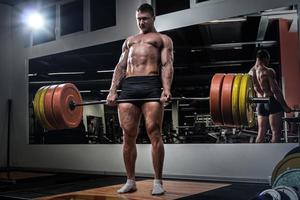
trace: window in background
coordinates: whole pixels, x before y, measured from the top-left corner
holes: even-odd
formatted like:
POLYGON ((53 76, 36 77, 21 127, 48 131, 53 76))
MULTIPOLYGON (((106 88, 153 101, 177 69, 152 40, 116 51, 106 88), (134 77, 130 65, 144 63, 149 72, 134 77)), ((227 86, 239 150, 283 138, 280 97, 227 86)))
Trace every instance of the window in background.
POLYGON ((190 0, 156 0, 154 4, 156 13, 156 15, 161 15, 177 11, 187 9, 191 8, 190 7, 190 0))
POLYGON ((90 3, 90 11, 91 31, 93 31, 104 28, 114 26, 116 25, 116 1, 114 0, 100 0, 102 1, 96 0, 91 0, 90 3))
POLYGON ((62 5, 61 4, 60 11, 60 25, 61 35, 65 35, 81 31, 83 31, 84 27, 83 29, 83 0, 76 0, 62 5))

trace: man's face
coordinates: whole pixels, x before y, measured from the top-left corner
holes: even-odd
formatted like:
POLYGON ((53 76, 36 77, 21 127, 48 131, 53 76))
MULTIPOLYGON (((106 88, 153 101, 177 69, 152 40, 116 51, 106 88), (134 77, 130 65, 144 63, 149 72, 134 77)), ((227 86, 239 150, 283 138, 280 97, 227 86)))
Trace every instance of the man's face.
POLYGON ((152 30, 153 26, 154 26, 154 22, 155 18, 150 13, 146 12, 137 11, 136 14, 137 25, 140 30, 144 33, 146 33, 152 30))

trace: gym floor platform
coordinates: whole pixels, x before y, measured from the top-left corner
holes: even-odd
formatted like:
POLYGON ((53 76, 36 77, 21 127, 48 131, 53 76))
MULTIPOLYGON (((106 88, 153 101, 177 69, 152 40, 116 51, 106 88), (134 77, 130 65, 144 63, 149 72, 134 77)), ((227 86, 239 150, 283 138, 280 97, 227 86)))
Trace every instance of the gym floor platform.
POLYGON ((246 183, 205 181, 183 180, 169 179, 164 179, 164 187, 166 194, 159 196, 151 196, 152 183, 152 179, 141 177, 137 178, 137 191, 132 193, 124 194, 119 194, 115 191, 125 182, 126 178, 119 176, 98 175, 92 174, 56 173, 31 172, 21 171, 11 171, 10 173, 6 172, 0 172, 0 199, 25 199, 48 200, 99 200, 117 200, 122 199, 133 200, 142 199, 146 200, 157 199, 171 200, 176 199, 189 200, 248 200, 258 194, 262 191, 269 188, 268 184, 259 183, 246 183))

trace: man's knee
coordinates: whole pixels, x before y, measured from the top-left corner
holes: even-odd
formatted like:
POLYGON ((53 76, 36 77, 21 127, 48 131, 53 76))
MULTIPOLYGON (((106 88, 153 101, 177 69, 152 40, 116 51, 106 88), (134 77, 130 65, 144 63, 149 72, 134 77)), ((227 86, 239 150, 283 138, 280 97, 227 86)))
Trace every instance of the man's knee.
POLYGON ((145 124, 146 126, 146 128, 148 135, 154 136, 156 135, 160 135, 161 133, 160 134, 161 130, 161 127, 159 123, 154 122, 150 122, 149 124, 149 122, 145 124))
POLYGON ((137 124, 134 124, 136 123, 131 121, 128 121, 124 122, 120 122, 120 126, 122 129, 124 135, 130 135, 128 136, 134 135, 134 134, 137 130, 137 124))
POLYGON ((137 134, 137 129, 123 129, 123 137, 126 139, 132 139, 136 138, 137 134))
POLYGON ((161 128, 159 124, 154 124, 152 125, 147 127, 147 132, 152 145, 157 146, 161 145, 162 143, 162 141, 161 128))
POLYGON ((130 151, 135 148, 136 144, 136 136, 135 136, 131 134, 127 134, 123 132, 123 149, 126 151, 130 151))
POLYGON ((137 128, 128 127, 124 126, 126 127, 122 127, 123 134, 123 138, 124 144, 129 144, 127 145, 135 144, 137 136, 137 128))
POLYGON ((131 127, 121 126, 123 133, 123 135, 133 136, 134 134, 132 133, 137 131, 135 129, 131 127))

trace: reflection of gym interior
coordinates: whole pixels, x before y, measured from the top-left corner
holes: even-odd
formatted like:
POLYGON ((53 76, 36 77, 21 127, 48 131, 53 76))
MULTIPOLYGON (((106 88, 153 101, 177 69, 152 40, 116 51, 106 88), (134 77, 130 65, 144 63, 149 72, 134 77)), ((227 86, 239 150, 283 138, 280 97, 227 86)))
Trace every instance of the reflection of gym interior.
MULTIPOLYGON (((0 199, 37 199, 41 200, 78 199, 168 199, 243 200, 274 199, 293 200, 300 199, 300 98, 299 87, 300 83, 299 18, 299 2, 290 0, 284 1, 260 0, 225 0, 135 0, 131 1, 113 0, 25 0, 0 0, 0 87, 2 92, 0 110, 0 199), (154 9, 156 15, 154 25, 157 31, 170 37, 173 42, 173 80, 171 89, 172 100, 164 106, 162 127, 162 136, 165 152, 163 171, 164 194, 159 196, 151 195, 153 172, 151 156, 151 142, 147 133, 145 120, 142 116, 138 126, 136 142, 137 147, 136 174, 137 191, 118 195, 117 191, 126 180, 122 151, 124 139, 117 106, 113 107, 106 104, 116 66, 122 52, 122 45, 128 37, 139 33, 136 20, 136 10, 142 3, 149 3, 154 9), (269 67, 276 72, 275 80, 284 99, 293 111, 280 113, 278 125, 280 129, 278 140, 272 144, 272 122, 267 122, 265 134, 262 143, 257 143, 259 121, 258 104, 270 104, 270 97, 257 96, 256 81, 248 74, 256 62, 256 52, 263 49, 270 53, 269 67)), ((123 91, 118 89, 118 96, 123 91)))

